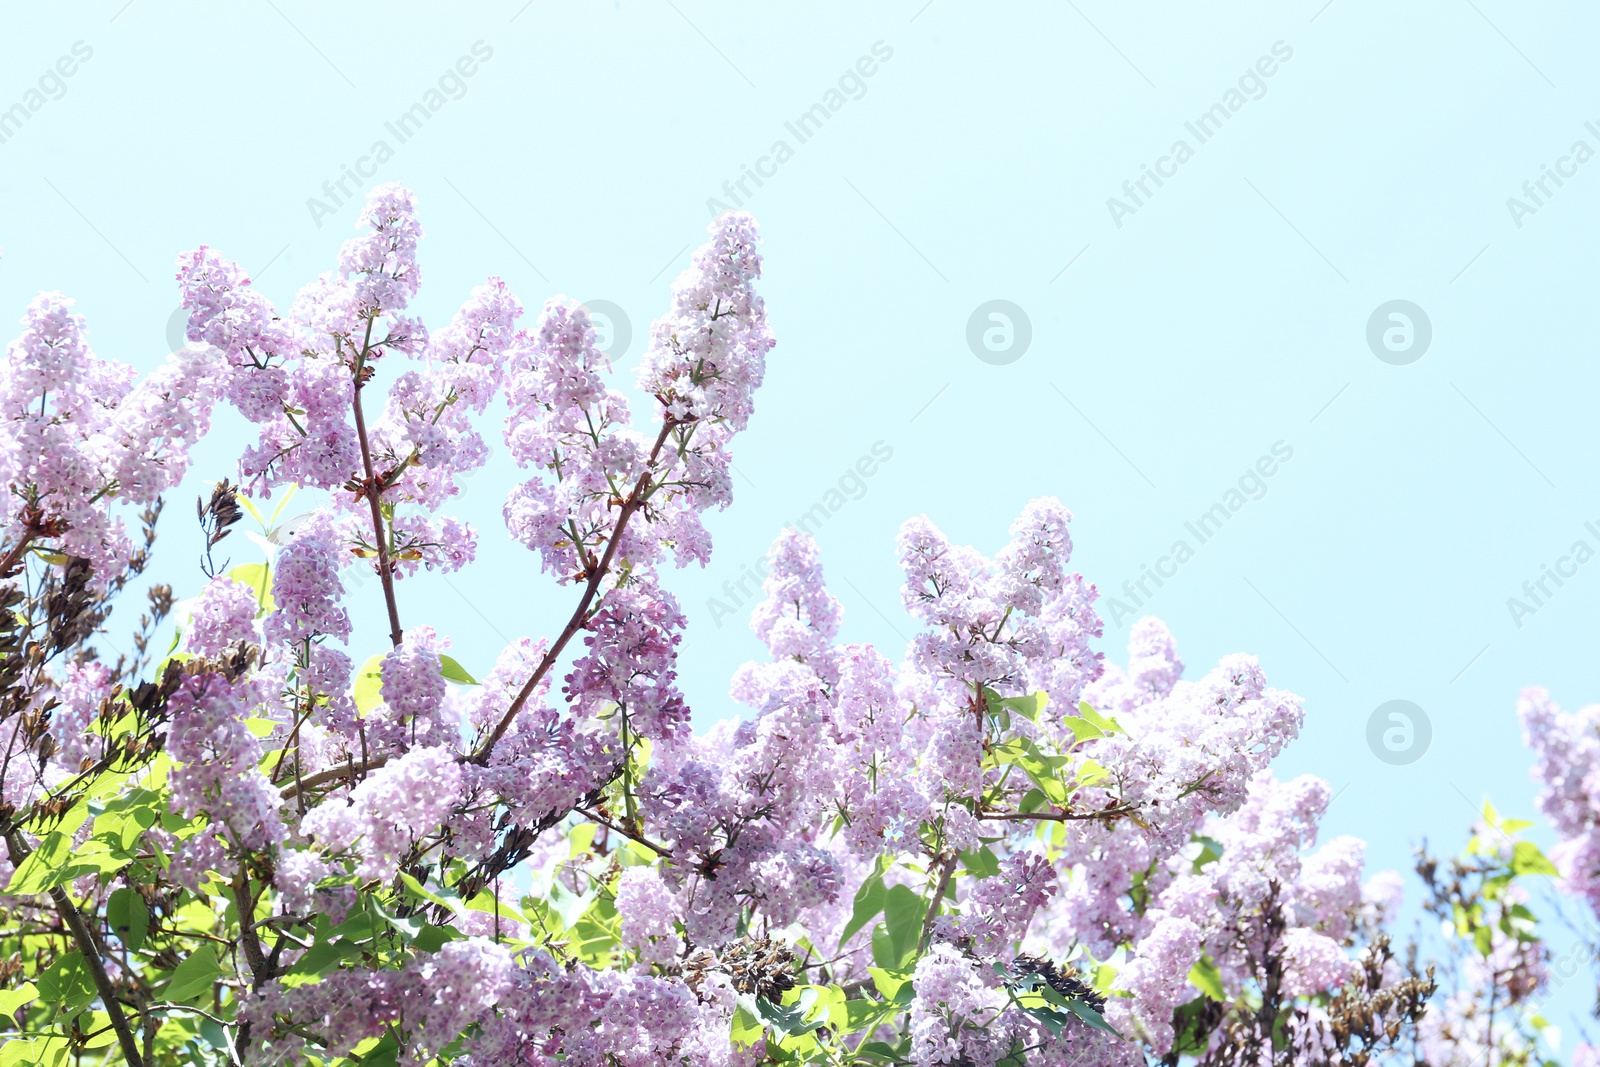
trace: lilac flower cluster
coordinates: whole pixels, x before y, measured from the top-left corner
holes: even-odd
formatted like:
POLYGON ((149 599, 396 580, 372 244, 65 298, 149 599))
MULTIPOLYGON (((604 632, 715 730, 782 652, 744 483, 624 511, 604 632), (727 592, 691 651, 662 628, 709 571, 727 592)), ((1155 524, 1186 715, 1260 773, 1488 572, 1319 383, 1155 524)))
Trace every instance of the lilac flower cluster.
POLYGON ((220 865, 219 841, 210 831, 221 831, 228 845, 241 850, 265 850, 283 841, 286 832, 279 813, 279 797, 258 767, 263 748, 245 721, 258 700, 250 683, 237 685, 216 674, 203 673, 186 677, 171 701, 173 713, 166 749, 179 766, 172 774, 171 808, 188 818, 205 814, 212 824, 208 831, 186 842, 192 889, 197 885, 199 872, 220 865), (200 856, 211 862, 201 865, 200 856))
POLYGON ((26 308, 22 334, 8 345, 0 376, 0 476, 11 489, 0 498, 0 542, 5 548, 0 578, 16 573, 23 552, 34 547, 90 560, 96 581, 103 584, 127 565, 133 550, 117 505, 149 505, 181 479, 189 466, 188 448, 208 430, 211 410, 218 391, 218 375, 213 364, 194 351, 179 352, 144 380, 135 382, 133 368, 99 359, 88 345, 84 319, 73 312, 73 302, 58 293, 42 293, 26 308))
POLYGON ((237 644, 258 641, 255 620, 259 608, 256 590, 230 576, 219 576, 207 584, 194 602, 185 638, 189 650, 201 656, 218 656, 237 644))
MULTIPOLYGON (((521 302, 492 276, 435 332, 416 317, 421 229, 410 191, 377 188, 335 264, 280 313, 238 266, 202 246, 177 264, 190 345, 146 380, 94 357, 64 297, 35 300, 0 377, 0 465, 14 491, 0 509, 2 580, 81 556, 110 584, 135 555, 115 506, 150 503, 178 480, 218 398, 256 426, 238 469, 254 494, 294 484, 325 491, 327 500, 272 543, 263 586, 221 576, 188 603, 181 648, 138 695, 163 731, 150 742, 171 760, 159 853, 140 860, 195 901, 228 887, 238 973, 209 1004, 235 1013, 248 1062, 312 1055, 327 1063, 381 1038, 401 1063, 630 1065, 874 1061, 982 1065, 1177 1062, 1182 1012, 1234 1020, 1282 1009, 1295 1049, 1331 1057, 1331 999, 1365 979, 1358 953, 1399 908, 1392 879, 1363 880, 1363 846, 1352 837, 1317 843, 1328 787, 1312 777, 1277 782, 1269 765, 1301 728, 1301 699, 1271 687, 1255 658, 1237 654, 1190 680, 1167 627, 1151 618, 1134 625, 1124 666, 1102 661, 1096 588, 1072 569, 1071 513, 1053 497, 1026 503, 994 554, 952 542, 927 515, 905 522, 897 538, 903 603, 916 629, 899 661, 866 644, 841 642, 842 616, 812 537, 790 529, 777 538, 752 628, 768 655, 737 670, 729 695, 750 712, 695 735, 677 673, 686 621, 663 573, 711 555, 705 512, 730 504, 732 440, 748 426, 771 348, 753 219, 719 217, 652 328, 637 382, 649 420, 637 426, 584 308, 557 297, 524 329, 521 302), (507 642, 480 685, 443 659, 451 641, 415 619, 399 579, 473 562, 479 533, 442 511, 489 454, 480 423, 503 401, 510 458, 525 471, 502 508, 507 530, 574 601, 559 632, 507 642), (353 612, 376 610, 380 591, 391 646, 352 665, 353 612), (372 605, 349 603, 340 571, 357 559, 379 579, 372 605)), ((1534 693, 1523 708, 1568 884, 1600 905, 1597 712, 1565 717, 1534 693)), ((95 755, 100 709, 128 696, 105 667, 86 662, 53 670, 31 707, 50 734, 51 785, 95 755)), ((1540 964, 1514 939, 1492 945, 1481 982, 1541 985, 1540 964)), ((1470 995, 1426 1037, 1441 1064, 1475 1027, 1470 995)), ((4 803, 17 810, 43 793, 6 779, 4 803)))
POLYGON ((1593 909, 1600 911, 1600 788, 1600 705, 1591 705, 1573 713, 1564 713, 1543 689, 1534 688, 1523 692, 1518 708, 1526 742, 1537 758, 1531 774, 1541 787, 1537 805, 1562 838, 1550 855, 1561 871, 1567 891, 1583 897, 1593 909))
POLYGON ((375 771, 351 791, 348 804, 326 804, 313 809, 301 822, 299 831, 322 842, 331 852, 352 852, 356 859, 355 871, 359 878, 388 877, 414 841, 436 830, 451 813, 461 788, 462 772, 450 751, 441 747, 415 748, 375 771))

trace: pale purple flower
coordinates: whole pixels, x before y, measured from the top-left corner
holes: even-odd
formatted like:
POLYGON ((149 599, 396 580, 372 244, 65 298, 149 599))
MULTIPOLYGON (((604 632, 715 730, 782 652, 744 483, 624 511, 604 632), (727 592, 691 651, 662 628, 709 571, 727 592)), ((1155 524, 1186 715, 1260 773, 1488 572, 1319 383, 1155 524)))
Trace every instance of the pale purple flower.
POLYGON ((258 639, 254 620, 259 609, 257 590, 224 574, 209 581, 194 602, 185 637, 186 645, 190 651, 203 656, 217 656, 241 642, 254 642, 258 639))

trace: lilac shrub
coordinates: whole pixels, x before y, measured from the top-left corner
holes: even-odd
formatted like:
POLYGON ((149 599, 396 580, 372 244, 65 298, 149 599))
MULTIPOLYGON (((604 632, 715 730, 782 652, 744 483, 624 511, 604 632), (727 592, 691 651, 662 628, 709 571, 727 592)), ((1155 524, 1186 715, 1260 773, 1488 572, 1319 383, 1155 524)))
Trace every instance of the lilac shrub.
MULTIPOLYGON (((1390 951, 1396 879, 1365 874, 1360 840, 1318 838, 1327 784, 1275 778, 1269 764, 1300 732, 1304 708, 1243 654, 1187 679, 1172 634, 1156 619, 1138 621, 1121 665, 1103 661, 1096 587, 1070 568, 1072 513, 1050 497, 1028 503, 993 556, 952 542, 927 516, 905 522, 897 540, 903 604, 917 631, 900 657, 845 640, 816 543, 792 529, 779 536, 752 627, 768 656, 738 669, 729 694, 748 711, 696 735, 676 664, 686 626, 669 574, 712 556, 704 514, 732 503, 731 446, 748 424, 774 341, 757 287, 763 266, 753 219, 724 214, 676 283, 638 372, 636 416, 580 304, 550 299, 531 323, 502 281, 489 277, 437 331, 414 315, 421 230, 411 192, 388 185, 375 191, 336 264, 280 311, 230 259, 200 247, 177 264, 189 345, 146 379, 93 355, 68 301, 55 294, 34 301, 0 371, 0 461, 11 490, 0 514, 0 647, 5 1008, 9 1063, 613 1065, 879 1064, 1086 1065, 1394 1062, 1426 1043, 1438 1064, 1476 1039, 1497 1063, 1528 1048, 1474 1014, 1487 989, 1534 995, 1540 952, 1505 885, 1492 891, 1507 920, 1457 1001, 1430 1014, 1431 978, 1390 951), (175 486, 219 401, 253 424, 252 441, 201 513, 208 551, 257 501, 302 487, 321 501, 291 532, 263 520, 270 557, 210 578, 176 616, 180 636, 163 658, 144 653, 173 598, 154 590, 130 662, 96 658, 112 599, 144 569, 161 494, 175 486), (504 410, 503 440, 522 473, 504 500, 506 533, 532 553, 524 576, 570 610, 560 630, 509 642, 480 682, 455 661, 406 579, 472 565, 481 533, 447 511, 489 452, 487 422, 504 410), (353 648, 352 613, 382 602, 388 647, 353 648), (353 561, 379 579, 359 609, 341 576, 353 561), (143 507, 144 545, 127 532, 128 507, 143 507)), ((1525 711, 1535 742, 1566 732, 1591 739, 1541 748, 1570 884, 1591 896, 1593 727, 1525 711)), ((1465 883, 1435 888, 1434 901, 1466 899, 1465 883)))

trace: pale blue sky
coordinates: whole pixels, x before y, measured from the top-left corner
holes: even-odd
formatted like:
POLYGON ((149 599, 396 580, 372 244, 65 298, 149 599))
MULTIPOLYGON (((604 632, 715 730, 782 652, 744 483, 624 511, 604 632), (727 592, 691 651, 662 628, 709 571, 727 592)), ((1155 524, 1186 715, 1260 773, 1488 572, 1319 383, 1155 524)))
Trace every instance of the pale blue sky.
MULTIPOLYGON (((1187 538, 1194 552, 1148 603, 1175 631, 1193 676, 1232 650, 1258 654, 1273 682, 1307 697, 1306 731, 1278 766, 1323 775, 1341 792, 1325 826, 1369 838, 1373 864, 1403 866, 1420 838, 1454 849, 1486 791, 1504 811, 1531 815, 1532 793, 1513 708, 1519 686, 1544 683, 1569 707, 1600 698, 1594 651, 1600 564, 1585 565, 1517 627, 1506 601, 1600 525, 1591 399, 1599 382, 1591 311, 1600 163, 1567 161, 1577 140, 1600 150, 1593 9, 1491 0, 1176 3, 814 3, 781 7, 688 0, 373 7, 276 1, 223 6, 109 3, 0 7, 0 108, 43 102, 0 146, 0 310, 11 322, 40 287, 76 296, 101 354, 149 367, 165 355, 175 253, 204 241, 245 263, 280 303, 331 261, 357 212, 353 202, 307 205, 350 166, 415 188, 424 214, 424 310, 437 324, 485 274, 500 273, 532 309, 551 294, 614 302, 632 321, 629 371, 714 198, 753 167, 768 175, 746 200, 767 235, 769 312, 779 340, 751 429, 737 444, 736 508, 712 519, 718 561, 671 578, 691 618, 682 681, 702 723, 733 711, 724 694, 731 669, 760 650, 739 620, 713 620, 709 601, 879 442, 893 454, 817 533, 850 637, 901 646, 893 536, 904 517, 926 511, 954 537, 993 551, 1028 497, 1054 493, 1076 512, 1077 565, 1112 595, 1187 538), (1367 748, 1368 716, 1389 699, 1413 700, 1432 720, 1432 747, 1418 763, 1391 767, 1367 748), (1367 319, 1389 300, 1414 301, 1431 320, 1432 342, 1420 361, 1392 366, 1367 347, 1367 319), (1032 325, 1028 351, 1002 366, 968 349, 968 316, 991 299, 1019 305, 1032 325), (1185 530, 1281 442, 1292 453, 1204 545, 1185 530), (1569 174, 1518 219, 1506 204, 1547 165, 1569 174), (442 104, 404 143, 387 127, 419 102, 442 104), (1202 142, 1185 124, 1230 101, 1239 107, 1202 142), (838 109, 803 142, 787 126, 818 103, 838 109), (81 41, 93 54, 58 83, 46 74, 81 41), (1129 198, 1146 165, 1169 175, 1129 198), (362 161, 382 139, 393 155, 376 168, 362 161)), ((502 451, 461 508, 483 531, 482 563, 464 576, 405 583, 403 615, 452 633, 461 662, 485 670, 500 639, 544 627, 567 603, 506 538, 497 513, 510 472, 502 451)), ((161 574, 192 588, 190 499, 228 468, 243 427, 230 420, 168 512, 161 574)), ((381 647, 381 605, 368 598, 353 654, 381 647)), ((1108 652, 1119 659, 1128 628, 1106 604, 1108 652)))

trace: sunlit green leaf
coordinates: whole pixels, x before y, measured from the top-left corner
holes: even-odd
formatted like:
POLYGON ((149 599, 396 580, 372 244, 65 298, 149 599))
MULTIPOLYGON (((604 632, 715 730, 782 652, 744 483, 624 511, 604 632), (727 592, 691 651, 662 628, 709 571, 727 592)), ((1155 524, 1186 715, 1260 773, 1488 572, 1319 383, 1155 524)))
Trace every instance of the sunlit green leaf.
POLYGON ((442 676, 448 681, 468 685, 475 685, 480 684, 454 658, 443 654, 439 656, 442 676))
POLYGON ((1221 1002, 1226 999, 1219 969, 1208 957, 1203 957, 1190 968, 1188 982, 1212 1000, 1221 1002))
POLYGON ((1102 714, 1095 709, 1086 701, 1080 701, 1078 708, 1080 716, 1095 726, 1106 735, 1119 734, 1126 736, 1126 732, 1114 718, 1102 714))
POLYGON ((384 657, 381 653, 370 656, 362 665, 355 678, 352 690, 352 697, 358 711, 364 715, 368 713, 381 702, 381 665, 384 657))
POLYGON ((14 989, 0 989, 0 1016, 10 1017, 14 1015, 18 1009, 24 1005, 32 1002, 39 997, 39 990, 33 982, 25 982, 14 989))
POLYGON ((166 998, 178 1002, 186 1001, 210 990, 222 972, 214 949, 205 945, 179 964, 166 991, 166 998))
POLYGON ((1518 875, 1532 874, 1558 876, 1559 871, 1534 842, 1520 841, 1514 844, 1511 865, 1512 873, 1518 875))
POLYGON ((70 1015, 82 1010, 95 998, 96 993, 90 973, 81 953, 74 951, 59 956, 50 966, 40 973, 37 979, 40 1000, 57 1011, 70 1015))

